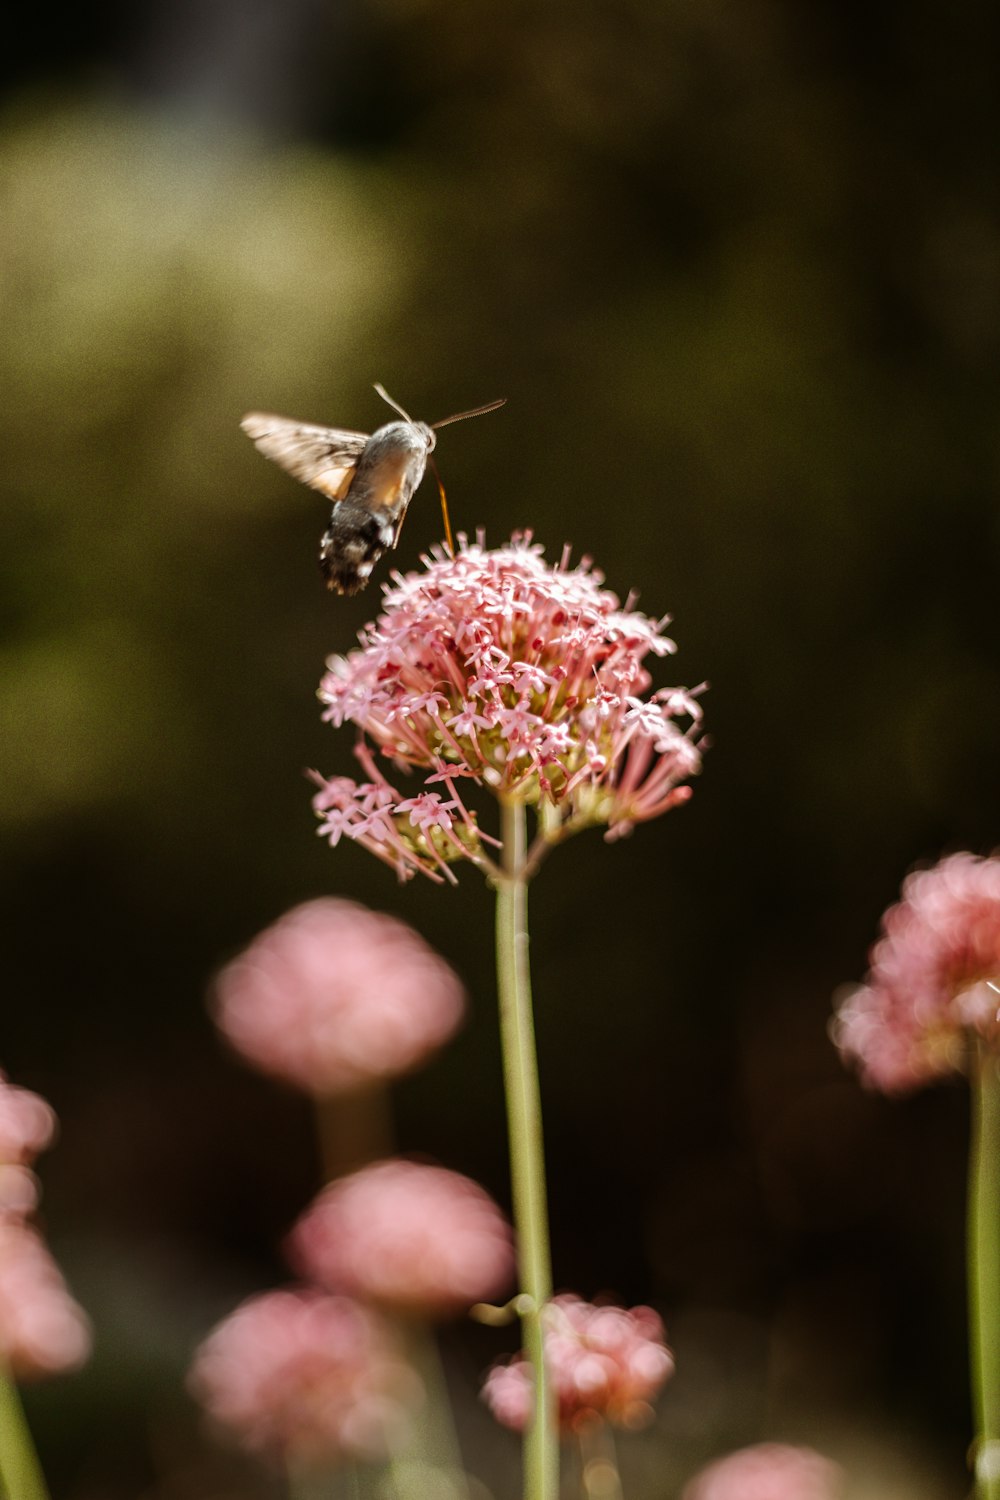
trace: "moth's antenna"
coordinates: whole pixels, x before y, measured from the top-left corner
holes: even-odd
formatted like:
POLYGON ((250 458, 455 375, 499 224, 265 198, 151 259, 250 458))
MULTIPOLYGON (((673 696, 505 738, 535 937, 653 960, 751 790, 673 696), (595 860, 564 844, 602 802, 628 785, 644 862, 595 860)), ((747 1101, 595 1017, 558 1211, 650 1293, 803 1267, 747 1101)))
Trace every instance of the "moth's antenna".
POLYGON ((446 425, 462 420, 491 412, 503 406, 508 398, 501 398, 485 405, 447 417, 430 425, 436 430, 446 425))
POLYGON ((383 386, 379 383, 375 383, 374 388, 381 398, 397 412, 408 422, 412 424, 413 419, 409 415, 387 392, 383 386))
POLYGON ((446 494, 437 466, 432 454, 428 453, 428 460, 433 470, 439 492, 445 535, 445 542, 450 556, 453 560, 456 556, 453 535, 451 529, 446 494))

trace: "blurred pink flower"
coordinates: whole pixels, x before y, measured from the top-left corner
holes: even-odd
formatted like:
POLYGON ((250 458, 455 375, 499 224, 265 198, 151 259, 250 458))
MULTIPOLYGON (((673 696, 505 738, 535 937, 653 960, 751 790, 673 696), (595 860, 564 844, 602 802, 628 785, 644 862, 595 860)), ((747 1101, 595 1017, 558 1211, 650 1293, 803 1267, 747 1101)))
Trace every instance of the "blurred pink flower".
POLYGON ((56 1118, 53 1110, 43 1098, 31 1091, 9 1083, 5 1075, 0 1071, 0 1214, 23 1216, 30 1214, 38 1204, 38 1182, 29 1168, 38 1153, 51 1144, 56 1130, 56 1118))
MULTIPOLYGON (((674 1359, 666 1345, 662 1321, 653 1309, 641 1305, 631 1309, 586 1303, 572 1294, 559 1294, 547 1307, 544 1343, 546 1359, 556 1391, 560 1429, 567 1433, 597 1416, 626 1429, 641 1426, 653 1416, 650 1404, 674 1369, 674 1359)), ((499 1422, 521 1432, 532 1417, 533 1373, 524 1354, 495 1365, 487 1375, 482 1395, 499 1422)))
POLYGON ((246 1301, 212 1331, 195 1355, 188 1386, 213 1419, 250 1451, 287 1458, 297 1465, 329 1466, 341 1459, 378 1460, 389 1456, 406 1438, 409 1421, 424 1397, 420 1379, 396 1348, 387 1329, 377 1315, 349 1299, 308 1289, 287 1289, 266 1293, 246 1301))
POLYGON ((874 945, 867 982, 840 1004, 833 1025, 833 1038, 845 1056, 858 1064, 866 1082, 887 1092, 902 1092, 965 1066, 970 1037, 977 1036, 995 1050, 1000 1044, 1000 860, 961 853, 946 858, 932 868, 911 874, 903 884, 902 899, 884 914, 881 939, 874 945))
POLYGON ((39 1232, 25 1221, 37 1205, 38 1184, 29 1164, 53 1139, 57 1120, 50 1106, 37 1094, 9 1083, 0 1072, 0 1359, 18 1380, 74 1369, 86 1359, 91 1345, 88 1320, 71 1295, 39 1232))
POLYGON ((774 1443, 761 1443, 738 1451, 709 1465, 685 1487, 681 1500, 836 1500, 843 1494, 841 1469, 835 1463, 810 1449, 774 1443))
POLYGON ((16 1378, 30 1378, 74 1369, 84 1362, 91 1348, 88 1320, 70 1294, 61 1275, 39 1234, 17 1216, 2 1215, 0 1219, 0 1357, 16 1378))
POLYGON ((258 936, 248 949, 221 971, 215 986, 216 1020, 230 1043, 254 1065, 316 1095, 329 1095, 398 1075, 415 1067, 454 1033, 463 1015, 464 990, 454 972, 404 923, 345 900, 324 897, 295 908, 258 936))
POLYGON ((50 1145, 55 1134, 56 1118, 51 1106, 40 1096, 29 1090, 9 1083, 5 1075, 0 1071, 0 1164, 30 1165, 40 1151, 50 1145))
POLYGON ((366 779, 316 777, 320 832, 334 845, 346 835, 394 866, 402 879, 418 872, 453 879, 448 864, 463 857, 487 865, 487 836, 461 798, 463 778, 540 808, 546 845, 586 826, 605 825, 611 838, 689 799, 691 788, 681 785, 700 770, 700 750, 694 738, 702 714, 695 697, 684 689, 662 689, 643 699, 652 682, 644 661, 676 649, 662 632, 667 620, 654 621, 606 591, 586 560, 571 570, 567 550, 558 566, 549 565, 527 535, 493 551, 461 539, 458 556, 429 559, 423 572, 399 576, 386 588, 382 615, 360 635, 360 649, 330 660, 320 691, 329 723, 354 722, 363 735, 357 751, 366 779), (419 769, 424 779, 414 795, 403 794, 378 768, 374 751, 400 769, 419 769), (686 733, 677 728, 678 717, 691 720, 686 733))
POLYGON ((501 1211, 484 1190, 468 1178, 442 1168, 396 1159, 370 1165, 324 1189, 292 1230, 288 1240, 288 1253, 297 1270, 333 1290, 342 1290, 398 1311, 438 1318, 460 1313, 477 1301, 490 1299, 507 1290, 513 1277, 514 1261, 511 1230, 501 1211))
POLYGON ((32 1170, 20 1165, 0 1165, 0 1216, 26 1217, 32 1213, 37 1206, 39 1197, 39 1182, 32 1170))

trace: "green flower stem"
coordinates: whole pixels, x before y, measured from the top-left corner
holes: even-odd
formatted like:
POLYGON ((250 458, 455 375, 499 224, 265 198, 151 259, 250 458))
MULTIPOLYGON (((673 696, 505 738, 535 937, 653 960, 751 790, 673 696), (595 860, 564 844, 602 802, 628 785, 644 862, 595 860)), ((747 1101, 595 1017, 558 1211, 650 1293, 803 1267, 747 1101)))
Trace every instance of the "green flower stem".
MULTIPOLYGON (((350 1463, 343 1467, 328 1471, 306 1468, 298 1469, 293 1466, 288 1469, 288 1500, 365 1500, 368 1495, 366 1474, 358 1464, 350 1463)), ((395 1491, 385 1487, 378 1490, 378 1500, 396 1500, 395 1491)))
POLYGON ((543 1346, 543 1311, 553 1294, 539 1084, 533 1022, 528 948, 525 808, 514 800, 501 802, 503 866, 497 885, 497 957, 501 1039, 509 1135, 514 1219, 517 1237, 520 1308, 524 1345, 534 1373, 534 1415, 524 1441, 524 1500, 557 1500, 559 1453, 554 1391, 545 1369, 543 1346))
POLYGON ((426 1493, 436 1500, 438 1496, 447 1496, 449 1500, 469 1500, 468 1486, 441 1354, 435 1335, 426 1323, 414 1320, 402 1326, 405 1350, 424 1387, 425 1404, 416 1422, 413 1438, 401 1458, 418 1469, 418 1479, 408 1478, 406 1462, 395 1464, 397 1489, 409 1500, 419 1500, 426 1493))
POLYGON ((581 1468, 581 1478, 584 1500, 623 1500, 623 1492, 618 1467, 614 1435, 610 1427, 602 1420, 582 1428, 578 1434, 581 1468))
POLYGON ((968 1205, 968 1263, 971 1371, 976 1433, 974 1449, 977 1500, 1000 1500, 1000 1067, 996 1054, 980 1045, 972 1070, 972 1129, 968 1205))
POLYGON ((376 1082, 345 1094, 317 1098, 315 1105, 323 1181, 327 1183, 383 1157, 392 1156, 394 1149, 393 1129, 388 1089, 382 1082, 376 1082))
POLYGON ((49 1500, 48 1490, 28 1428, 16 1383, 6 1370, 0 1370, 0 1487, 6 1500, 49 1500))

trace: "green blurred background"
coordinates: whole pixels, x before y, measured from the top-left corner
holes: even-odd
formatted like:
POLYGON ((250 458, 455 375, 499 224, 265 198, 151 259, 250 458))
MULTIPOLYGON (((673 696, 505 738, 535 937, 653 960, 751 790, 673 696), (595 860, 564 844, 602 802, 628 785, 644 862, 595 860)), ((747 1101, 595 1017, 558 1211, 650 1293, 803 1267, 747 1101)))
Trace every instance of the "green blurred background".
MULTIPOLYGON (((45 1229, 98 1333, 90 1366, 27 1394, 57 1500, 257 1500, 273 1482, 211 1443, 182 1387, 192 1344, 241 1296, 286 1278, 276 1242, 314 1190, 318 1161, 306 1102, 245 1071, 218 1043, 203 1003, 212 971, 292 903, 335 891, 407 917, 457 966, 475 998, 471 1022, 445 1055, 394 1092, 400 1146, 472 1174, 507 1202, 488 893, 470 869, 456 891, 405 886, 362 851, 317 841, 302 768, 351 769, 351 736, 321 726, 314 694, 326 653, 347 649, 379 598, 326 595, 314 561, 325 505, 257 456, 237 425, 249 407, 369 430, 386 419, 373 380, 427 421, 504 394, 504 412, 442 435, 438 455, 457 525, 499 541, 528 526, 555 556, 567 540, 652 613, 672 612, 679 651, 659 682, 712 683, 704 705, 713 745, 692 805, 610 847, 594 833, 552 858, 533 888, 533 944, 559 1286, 656 1303, 679 1360, 655 1430, 624 1445, 629 1500, 670 1500, 705 1457, 765 1436, 814 1443, 849 1466, 852 1500, 959 1500, 969 1431, 962 1268, 966 1095, 957 1085, 891 1104, 863 1094, 825 1036, 833 989, 862 975, 879 916, 914 861, 998 842, 997 429, 1000 228, 996 213, 995 6, 774 0, 606 0, 585 4, 428 0, 103 3, 29 14, 0 66, 0 372, 5 993, 0 1063, 56 1105, 63 1138, 43 1164, 45 1229)), ((515 1493, 516 1447, 475 1405, 476 1380, 514 1334, 459 1326, 444 1337, 470 1465, 501 1499, 515 1493)), ((429 482, 409 515, 397 561, 411 567, 441 529, 429 482)))

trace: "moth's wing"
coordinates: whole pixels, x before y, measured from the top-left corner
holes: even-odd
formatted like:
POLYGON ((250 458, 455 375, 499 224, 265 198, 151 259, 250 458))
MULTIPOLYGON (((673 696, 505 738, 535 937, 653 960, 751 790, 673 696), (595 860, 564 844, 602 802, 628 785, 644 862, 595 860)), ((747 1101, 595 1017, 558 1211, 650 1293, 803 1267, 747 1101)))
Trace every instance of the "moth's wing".
POLYGON ((262 453, 301 481, 322 493, 332 501, 342 499, 348 489, 359 458, 368 442, 367 434, 340 429, 307 424, 272 414, 250 413, 242 418, 241 426, 262 453))

